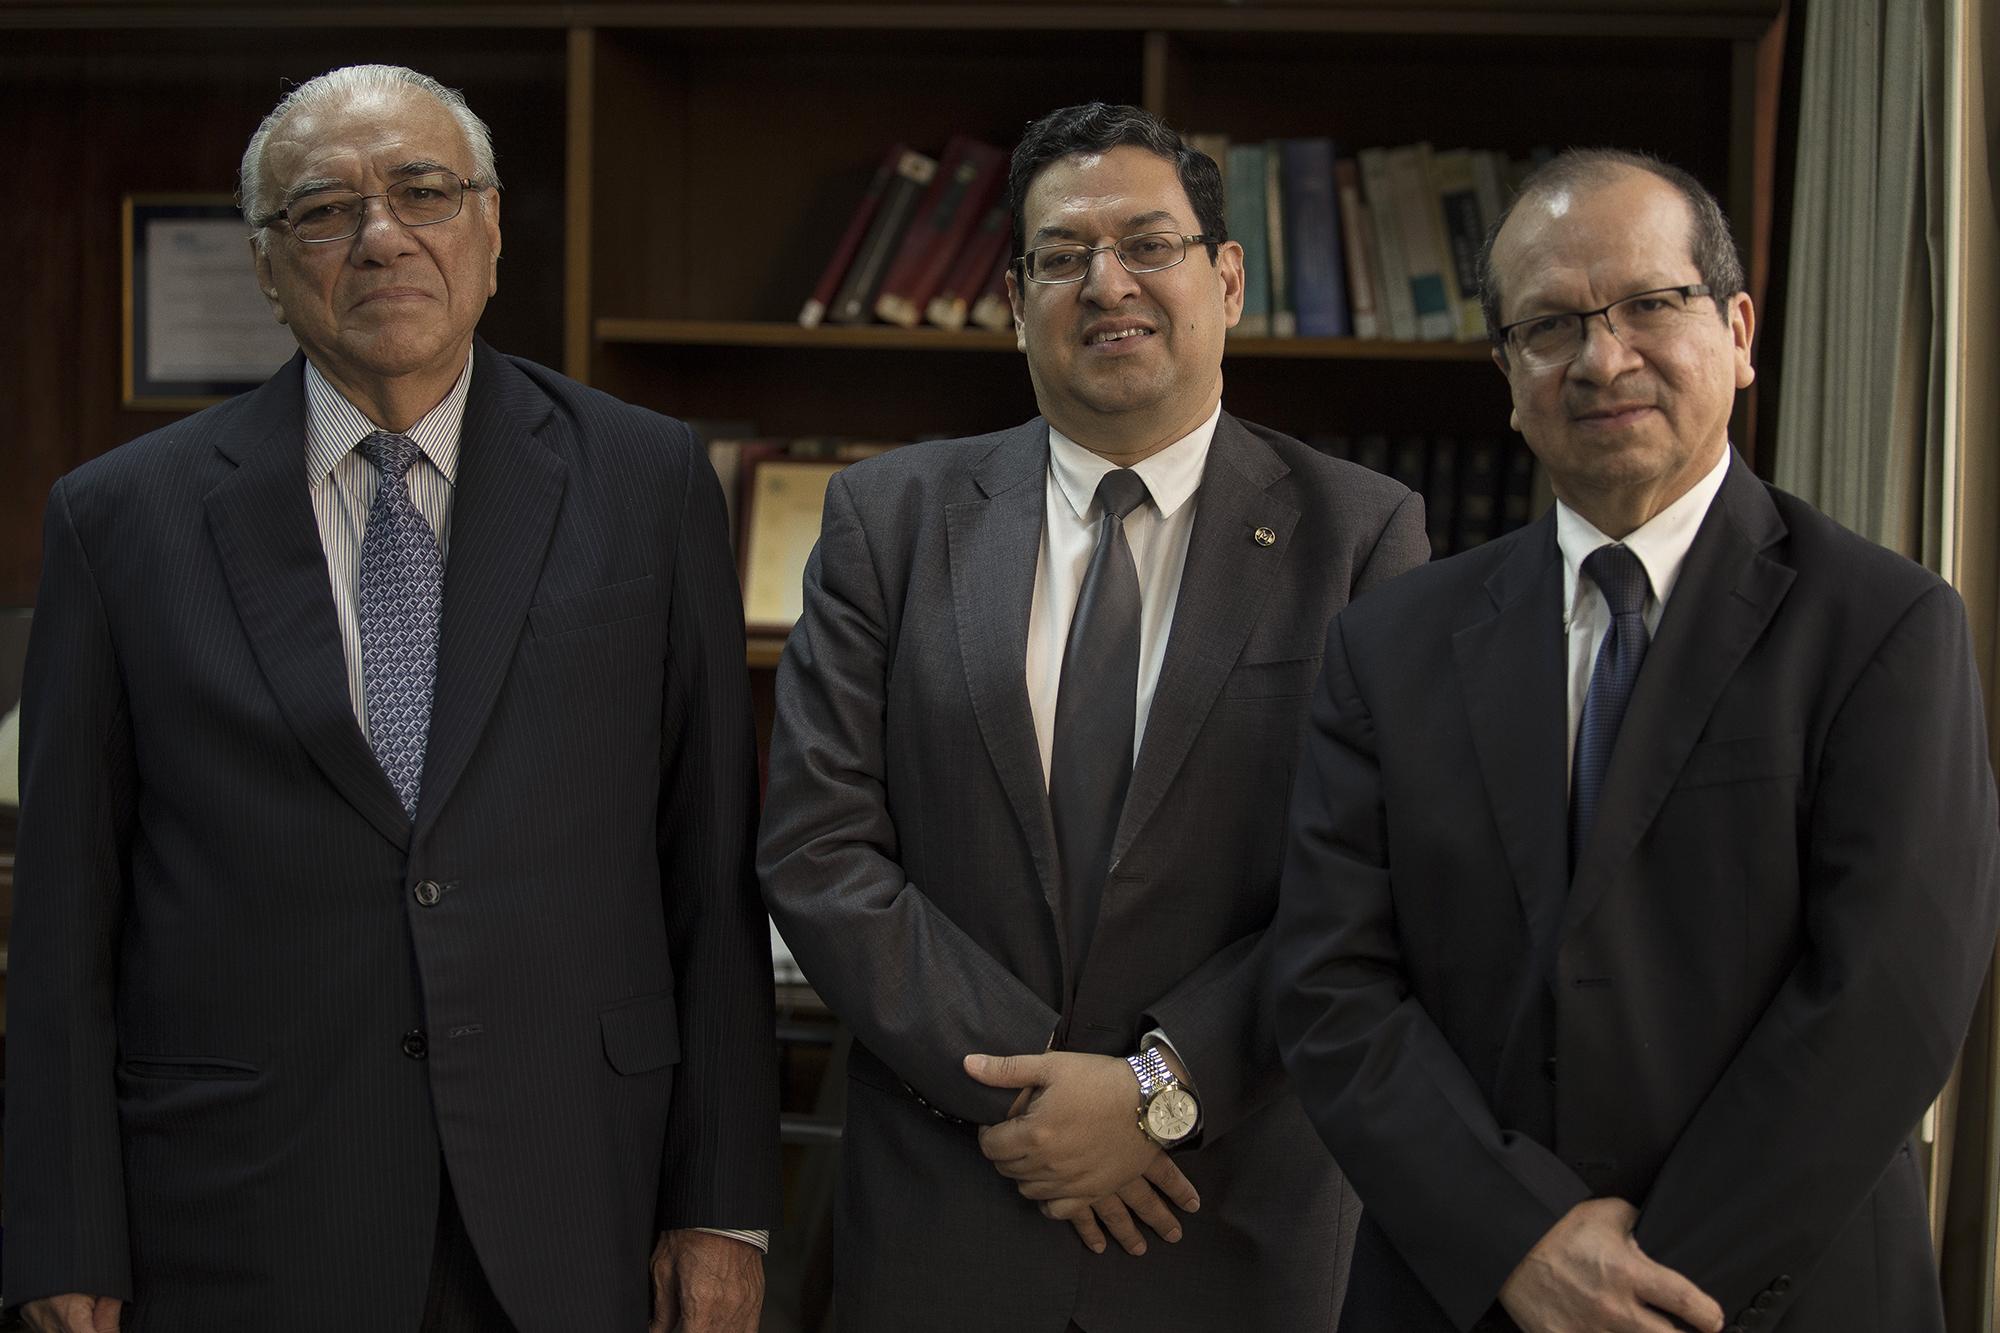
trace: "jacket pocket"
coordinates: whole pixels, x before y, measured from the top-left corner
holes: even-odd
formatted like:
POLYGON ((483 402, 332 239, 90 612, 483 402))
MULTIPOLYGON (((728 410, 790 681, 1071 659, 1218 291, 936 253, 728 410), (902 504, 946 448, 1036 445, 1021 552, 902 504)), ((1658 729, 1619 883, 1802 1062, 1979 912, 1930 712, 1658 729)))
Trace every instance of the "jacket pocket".
POLYGON ((1310 692, 1318 674, 1322 657, 1315 655, 1296 659, 1239 664, 1231 670, 1224 687, 1224 697, 1237 699, 1288 698, 1304 696, 1310 692))
POLYGON ((1731 738, 1698 743, 1691 751, 1674 785, 1676 790, 1724 784, 1796 777, 1802 770, 1802 738, 1795 733, 1731 738))
POLYGON ((675 1002, 670 991, 625 1002, 599 1012, 604 1051, 609 1064, 621 1075, 634 1075, 654 1071, 678 1062, 680 1055, 675 1002))
POLYGON ((650 574, 638 578, 531 606, 527 615, 536 638, 547 638, 659 613, 654 590, 655 580, 650 574))
POLYGON ((213 1057, 161 1055, 157 1056, 126 1056, 120 1062, 120 1071, 131 1077, 152 1079, 245 1081, 257 1078, 261 1072, 257 1067, 243 1062, 213 1057))

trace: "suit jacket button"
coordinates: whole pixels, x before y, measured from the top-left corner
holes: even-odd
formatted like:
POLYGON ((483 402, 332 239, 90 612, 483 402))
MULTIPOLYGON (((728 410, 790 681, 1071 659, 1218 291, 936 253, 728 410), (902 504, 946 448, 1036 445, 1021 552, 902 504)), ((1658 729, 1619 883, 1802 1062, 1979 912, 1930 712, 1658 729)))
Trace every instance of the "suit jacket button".
POLYGON ((1556 1056, 1551 1055, 1545 1058, 1544 1065, 1544 1072, 1547 1079, 1552 1084, 1558 1081, 1558 1061, 1556 1056))
POLYGON ((414 1029, 404 1035, 401 1045, 403 1053, 412 1060, 423 1060, 427 1054, 427 1038, 423 1029, 414 1029))
POLYGON ((424 907, 432 907, 438 903, 442 895, 441 887, 434 881, 428 879, 419 882, 415 887, 414 894, 417 902, 424 907))
POLYGON ((1767 1310, 1777 1302, 1777 1296, 1768 1289, 1757 1294, 1752 1303, 1754 1308, 1758 1310, 1767 1310))
POLYGON ((1792 1285, 1792 1279, 1787 1275, 1780 1275, 1772 1282, 1770 1290, 1781 1295, 1789 1291, 1792 1285))

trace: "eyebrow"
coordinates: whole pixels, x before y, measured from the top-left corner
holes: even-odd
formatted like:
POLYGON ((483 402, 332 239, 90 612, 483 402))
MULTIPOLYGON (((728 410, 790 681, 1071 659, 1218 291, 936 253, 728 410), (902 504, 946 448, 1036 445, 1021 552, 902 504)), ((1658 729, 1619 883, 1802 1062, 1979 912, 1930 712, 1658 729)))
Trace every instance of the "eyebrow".
MULTIPOLYGON (((1174 215, 1166 209, 1156 209, 1128 217, 1123 225, 1123 235, 1136 234, 1154 224, 1162 222, 1175 223, 1174 215)), ((1075 229, 1060 225, 1049 225, 1037 229, 1032 239, 1038 242, 1046 239, 1059 240, 1076 240, 1079 234, 1075 229)))
MULTIPOLYGON (((318 177, 298 182, 287 191, 283 199, 288 203, 312 194, 328 191, 341 191, 358 192, 346 179, 332 177, 318 177)), ((398 180, 435 173, 455 174, 454 168, 428 160, 416 160, 388 168, 385 174, 398 180)))

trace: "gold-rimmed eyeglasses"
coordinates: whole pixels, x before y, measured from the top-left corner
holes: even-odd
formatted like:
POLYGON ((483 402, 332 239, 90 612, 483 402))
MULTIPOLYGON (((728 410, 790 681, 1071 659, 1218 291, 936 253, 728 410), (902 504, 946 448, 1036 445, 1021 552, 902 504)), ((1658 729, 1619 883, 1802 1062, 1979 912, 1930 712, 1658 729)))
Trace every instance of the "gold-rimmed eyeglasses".
POLYGON ((363 225, 368 200, 381 198, 395 220, 407 227, 421 227, 449 221, 460 213, 466 191, 482 188, 471 179, 436 171, 399 180, 379 194, 364 194, 349 190, 322 190, 304 194, 254 223, 260 229, 282 221, 295 238, 310 245, 346 240, 357 234, 363 225))
POLYGON ((1093 255, 1109 250, 1127 272, 1137 274, 1156 272, 1182 263, 1191 245, 1209 243, 1207 234, 1181 234, 1161 230, 1127 236, 1110 245, 1093 247, 1077 243, 1056 243, 1030 249, 1016 259, 1028 280, 1046 285, 1080 282, 1088 273, 1093 255))

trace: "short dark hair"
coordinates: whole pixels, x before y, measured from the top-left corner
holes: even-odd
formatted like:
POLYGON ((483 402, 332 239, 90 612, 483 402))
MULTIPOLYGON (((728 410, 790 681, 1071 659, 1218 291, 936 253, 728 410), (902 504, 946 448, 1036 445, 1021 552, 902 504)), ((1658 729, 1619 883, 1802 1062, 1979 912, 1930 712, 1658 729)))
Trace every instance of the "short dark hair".
POLYGON ((1637 170, 1653 175, 1676 189, 1686 202, 1690 219, 1689 251, 1697 269, 1726 321, 1726 299, 1744 290, 1744 267, 1729 221, 1716 198, 1688 172, 1651 154, 1614 148, 1570 148, 1532 171, 1485 237, 1478 259, 1480 299, 1487 334, 1497 347, 1504 343, 1500 333, 1502 293, 1492 263, 1493 247, 1502 228, 1523 200, 1537 199, 1568 187, 1602 185, 1624 169, 1637 170))
POLYGON ((1202 233, 1208 237, 1207 250, 1213 264, 1220 244, 1227 239, 1221 166, 1205 154, 1190 147, 1176 130, 1140 107, 1094 102, 1057 109, 1031 122, 1011 157, 1005 193, 1012 220, 1013 255, 1022 254, 1025 244, 1024 200, 1035 178, 1050 164, 1075 153, 1101 153, 1118 146, 1134 145, 1173 163, 1202 233))

